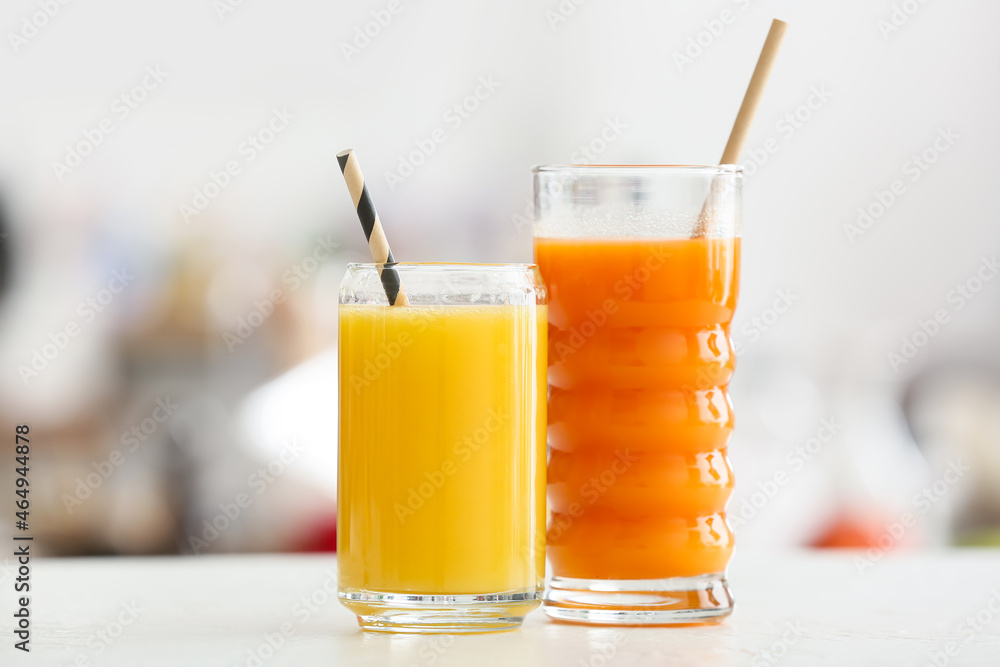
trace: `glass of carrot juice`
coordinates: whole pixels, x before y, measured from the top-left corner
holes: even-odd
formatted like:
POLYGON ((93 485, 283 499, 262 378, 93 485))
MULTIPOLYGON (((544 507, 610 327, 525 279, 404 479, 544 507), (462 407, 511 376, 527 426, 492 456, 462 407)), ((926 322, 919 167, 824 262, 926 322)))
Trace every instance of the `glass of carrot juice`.
POLYGON ((368 630, 415 632, 481 632, 516 628, 528 612, 540 605, 544 587, 545 477, 545 360, 547 324, 544 289, 534 265, 408 264, 394 264, 407 305, 389 305, 375 264, 351 264, 341 285, 339 312, 339 391, 338 576, 339 598, 368 630))
POLYGON ((733 601, 725 576, 734 540, 724 512, 734 483, 726 447, 733 429, 733 412, 727 389, 735 364, 729 326, 736 306, 740 259, 741 167, 723 166, 545 166, 534 169, 535 203, 534 254, 548 293, 549 352, 548 357, 548 556, 553 575, 545 599, 545 613, 560 620, 602 624, 669 624, 713 622, 731 614, 733 601))

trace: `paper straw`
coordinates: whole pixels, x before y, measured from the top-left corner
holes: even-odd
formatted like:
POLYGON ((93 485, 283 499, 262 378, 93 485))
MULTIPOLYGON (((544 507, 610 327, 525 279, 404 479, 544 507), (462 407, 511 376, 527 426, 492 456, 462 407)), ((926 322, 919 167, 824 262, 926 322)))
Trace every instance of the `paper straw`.
POLYGON ((360 221, 365 233, 373 259, 377 266, 382 284, 390 305, 407 306, 409 303, 400 283, 398 272, 391 267, 395 262, 379 218, 368 190, 359 164, 353 149, 347 149, 337 154, 337 158, 360 221))
MULTIPOLYGON (((729 137, 719 164, 737 164, 743 151, 752 123, 777 56, 787 28, 787 23, 778 19, 773 19, 772 23, 729 137)), ((710 205, 720 186, 720 179, 714 178, 709 193, 704 204, 692 238, 701 238, 709 235, 712 221, 710 211, 710 205)))
POLYGON ((787 28, 787 23, 774 18, 741 105, 722 157, 719 164, 737 164, 743 151, 749 131, 777 56, 787 28))

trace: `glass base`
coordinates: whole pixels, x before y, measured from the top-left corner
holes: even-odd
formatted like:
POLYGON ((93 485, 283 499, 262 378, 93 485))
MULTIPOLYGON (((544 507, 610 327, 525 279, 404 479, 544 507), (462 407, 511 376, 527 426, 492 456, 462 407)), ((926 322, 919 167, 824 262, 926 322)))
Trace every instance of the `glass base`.
POLYGON ((604 625, 665 625, 717 623, 733 611, 734 602, 724 573, 697 576, 646 580, 608 580, 553 577, 545 597, 544 611, 551 618, 562 621, 604 625))
POLYGON ((541 604, 541 592, 535 589, 481 595, 421 595, 390 593, 360 590, 341 590, 338 595, 340 602, 357 615, 359 624, 364 630, 387 632, 420 633, 479 633, 512 630, 520 627, 525 615, 541 604))

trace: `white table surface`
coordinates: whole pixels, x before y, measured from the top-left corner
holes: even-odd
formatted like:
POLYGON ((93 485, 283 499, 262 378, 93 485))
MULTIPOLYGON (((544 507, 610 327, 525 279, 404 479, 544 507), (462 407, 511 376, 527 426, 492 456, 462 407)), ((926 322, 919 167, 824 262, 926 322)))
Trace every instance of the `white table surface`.
POLYGON ((851 552, 795 552, 772 556, 737 552, 730 575, 737 601, 736 613, 721 625, 684 628, 609 628, 551 623, 540 610, 532 613, 519 631, 489 635, 453 636, 386 635, 360 632, 353 616, 322 588, 335 585, 335 558, 328 556, 256 556, 120 559, 39 560, 33 563, 31 608, 33 621, 32 653, 13 650, 11 634, 14 595, 9 577, 0 590, 4 647, 0 648, 0 665, 66 666, 250 665, 254 666, 371 665, 405 667, 464 665, 568 666, 695 665, 969 665, 1000 666, 1000 551, 895 553, 859 574, 851 552), (284 625, 289 636, 278 649, 251 655, 284 625), (313 595, 319 603, 309 614, 298 602, 313 595), (120 635, 108 645, 97 638, 104 629, 120 635), (964 618, 978 614, 984 625, 962 626, 964 618), (135 620, 123 605, 135 607, 135 620), (117 617, 130 623, 117 628, 117 617))

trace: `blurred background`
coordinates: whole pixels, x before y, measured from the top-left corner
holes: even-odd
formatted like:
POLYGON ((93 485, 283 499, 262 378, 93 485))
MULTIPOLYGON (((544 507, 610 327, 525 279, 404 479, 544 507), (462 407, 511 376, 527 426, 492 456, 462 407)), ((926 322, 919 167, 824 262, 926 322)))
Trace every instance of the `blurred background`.
MULTIPOLYGON (((334 155, 346 146, 356 148, 398 260, 527 261, 531 258, 531 166, 542 163, 713 163, 721 153, 772 16, 791 25, 743 157, 746 171, 741 302, 733 329, 740 360, 732 391, 739 426, 729 449, 739 479, 730 514, 741 546, 869 546, 872 559, 888 549, 1000 543, 1000 188, 989 184, 1000 139, 998 4, 989 2, 720 0, 710 2, 573 0, 471 1, 181 0, 170 2, 7 0, 0 13, 5 42, 0 52, 0 431, 31 425, 31 528, 39 549, 50 555, 127 554, 333 550, 336 531, 336 296, 346 263, 369 255, 334 155)), ((5 489, 14 477, 12 455, 2 465, 5 489)))

